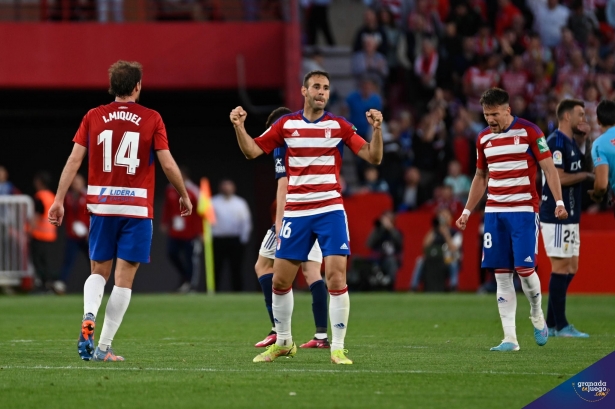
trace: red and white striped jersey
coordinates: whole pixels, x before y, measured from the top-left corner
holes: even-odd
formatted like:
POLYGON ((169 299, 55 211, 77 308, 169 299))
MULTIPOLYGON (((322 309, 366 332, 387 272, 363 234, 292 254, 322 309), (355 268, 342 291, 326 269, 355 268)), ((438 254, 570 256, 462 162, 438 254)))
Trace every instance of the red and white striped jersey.
POLYGON ((513 122, 505 132, 493 134, 488 127, 479 133, 477 140, 477 168, 489 172, 489 177, 487 190, 488 196, 485 212, 538 212, 539 201, 536 186, 537 165, 540 160, 552 157, 542 131, 535 124, 515 116, 513 122))
POLYGON ((90 110, 83 119, 73 141, 88 148, 88 172, 87 209, 91 214, 103 216, 121 216, 139 218, 153 218, 155 171, 154 154, 156 150, 169 150, 165 126, 159 114, 155 111, 144 107, 136 103, 126 103, 114 102, 90 110))
POLYGON ((288 180, 288 189, 286 197, 285 217, 307 216, 344 209, 339 176, 342 163, 343 144, 346 144, 356 155, 367 142, 356 133, 354 126, 341 117, 337 117, 328 112, 315 122, 309 122, 303 115, 303 110, 283 116, 259 137, 254 139, 256 143, 264 152, 269 153, 277 147, 286 146, 287 150, 285 162, 288 180))

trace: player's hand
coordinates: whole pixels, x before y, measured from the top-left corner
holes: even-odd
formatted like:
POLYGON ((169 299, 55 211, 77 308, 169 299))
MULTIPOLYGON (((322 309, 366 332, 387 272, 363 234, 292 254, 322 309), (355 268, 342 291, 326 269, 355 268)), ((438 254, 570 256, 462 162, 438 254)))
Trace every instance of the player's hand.
POLYGON ((566 207, 559 205, 561 206, 557 206, 555 210, 555 215, 558 219, 563 220, 568 218, 568 214, 565 208, 566 207))
POLYGON ((590 172, 586 172, 586 180, 593 182, 595 179, 595 174, 590 172))
POLYGON ((470 215, 462 214, 458 220, 456 221, 456 225, 461 231, 465 230, 469 216, 470 215))
POLYGON ((242 126, 244 123, 247 116, 247 112, 240 106, 237 107, 231 111, 230 115, 230 119, 234 126, 242 126))
POLYGON ((193 207, 191 202, 189 198, 181 198, 179 199, 180 209, 180 214, 182 217, 186 217, 191 215, 193 207))
POLYGON ((371 109, 366 113, 366 117, 367 119, 369 124, 375 129, 380 129, 381 125, 382 125, 383 117, 381 112, 375 109, 371 109))
POLYGON ((48 222, 55 226, 61 226, 64 214, 64 208, 62 203, 54 202, 50 208, 48 212, 48 222))
POLYGON ((597 203, 601 203, 603 199, 604 196, 600 195, 600 196, 596 194, 595 190, 591 189, 593 190, 588 190, 588 193, 593 201, 597 203))
POLYGON ((591 127, 588 122, 582 121, 584 122, 580 122, 577 126, 577 130, 581 133, 579 133, 580 136, 584 136, 590 132, 591 131, 591 127))

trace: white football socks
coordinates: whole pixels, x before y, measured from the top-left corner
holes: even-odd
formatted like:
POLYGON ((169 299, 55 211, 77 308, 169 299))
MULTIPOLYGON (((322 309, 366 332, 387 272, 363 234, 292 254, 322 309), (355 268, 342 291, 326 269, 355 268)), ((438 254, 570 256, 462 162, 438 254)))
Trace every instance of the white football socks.
POLYGON ((525 277, 521 276, 520 277, 522 288, 531 306, 531 316, 534 326, 538 329, 542 329, 544 325, 542 307, 542 298, 540 282, 538 275, 534 272, 530 275, 525 277))
POLYGON ((106 351, 111 344, 116 333, 122 321, 124 315, 129 305, 131 297, 132 289, 114 286, 106 307, 104 323, 101 333, 99 344, 99 348, 103 351, 106 351))
POLYGON ((349 314, 349 310, 350 306, 348 290, 347 286, 341 290, 329 290, 330 295, 329 310, 329 314, 330 318, 332 335, 331 350, 344 350, 344 341, 347 329, 349 314))
POLYGON ((106 281, 102 275, 98 274, 91 274, 86 281, 84 285, 84 316, 89 313, 90 313, 96 316, 101 304, 106 281))
POLYGON ((292 288, 285 290, 279 290, 273 289, 272 300, 272 308, 277 336, 276 345, 284 347, 288 347, 292 346, 291 321, 294 304, 294 298, 292 288))
POLYGON ((513 279, 513 272, 507 273, 496 273, 495 275, 497 286, 496 297, 504 333, 504 342, 511 342, 517 345, 516 329, 516 325, 515 321, 517 302, 513 279))

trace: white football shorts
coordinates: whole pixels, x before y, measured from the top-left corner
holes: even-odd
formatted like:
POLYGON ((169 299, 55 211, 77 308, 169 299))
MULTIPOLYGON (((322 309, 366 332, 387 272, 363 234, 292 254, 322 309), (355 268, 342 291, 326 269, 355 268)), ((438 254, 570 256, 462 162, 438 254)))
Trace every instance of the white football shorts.
POLYGON ((580 246, 579 224, 563 224, 541 223, 541 229, 546 252, 549 257, 568 258, 575 256, 579 256, 580 246))
MULTIPOLYGON (((270 259, 274 259, 277 243, 277 239, 275 233, 273 229, 269 229, 266 234, 262 242, 259 250, 259 254, 264 257, 270 259)), ((321 249, 317 240, 316 240, 313 246, 308 255, 308 261, 316 261, 314 262, 322 263, 323 258, 321 249)))

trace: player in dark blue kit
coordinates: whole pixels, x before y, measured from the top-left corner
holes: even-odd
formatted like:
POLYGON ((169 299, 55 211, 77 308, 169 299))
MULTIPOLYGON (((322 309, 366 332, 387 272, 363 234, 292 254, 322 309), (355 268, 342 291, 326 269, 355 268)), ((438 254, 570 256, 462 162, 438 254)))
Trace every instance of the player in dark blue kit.
MULTIPOLYGON (((272 329, 265 339, 256 343, 254 347, 266 347, 276 342, 277 334, 275 330, 272 309, 272 289, 273 267, 278 234, 282 224, 282 218, 286 201, 288 182, 286 171, 286 147, 275 148, 273 153, 277 186, 275 213, 274 218, 276 223, 267 232, 260 247, 258 260, 254 267, 265 298, 266 305, 272 325, 272 329)), ((313 300, 312 306, 316 330, 314 338, 299 347, 303 348, 330 348, 327 335, 328 320, 327 315, 327 290, 321 275, 322 253, 317 240, 308 255, 308 260, 302 263, 302 270, 311 291, 313 300)), ((282 107, 272 111, 265 126, 269 127, 283 115, 291 113, 290 109, 282 107)))
POLYGON ((588 335, 579 331, 566 320, 566 295, 568 287, 578 270, 580 242, 579 227, 581 212, 582 188, 583 182, 594 178, 593 173, 583 170, 588 126, 585 117, 584 102, 579 100, 566 99, 561 101, 556 110, 559 126, 546 140, 552 155, 554 164, 557 169, 562 187, 563 201, 570 217, 564 220, 558 220, 554 215, 556 204, 548 184, 543 183, 542 202, 540 209, 541 226, 545 250, 551 261, 552 271, 549 287, 549 296, 547 318, 547 325, 549 329, 549 336, 586 338, 588 335))

